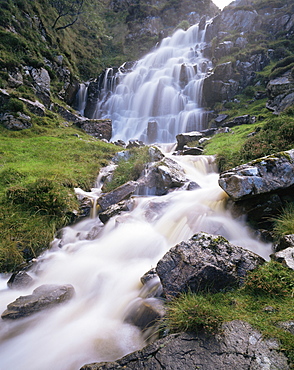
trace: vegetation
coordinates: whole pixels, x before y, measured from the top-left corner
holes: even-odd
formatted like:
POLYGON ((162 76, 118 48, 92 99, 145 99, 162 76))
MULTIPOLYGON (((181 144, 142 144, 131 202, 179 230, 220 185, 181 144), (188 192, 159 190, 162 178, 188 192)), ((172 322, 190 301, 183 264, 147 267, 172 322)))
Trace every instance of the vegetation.
POLYGON ((224 293, 220 292, 215 294, 207 293, 194 293, 184 294, 167 304, 167 319, 165 323, 166 327, 173 332, 181 331, 204 332, 212 334, 219 330, 221 323, 237 319, 246 321, 262 332, 265 337, 273 337, 277 338, 281 341, 282 349, 289 358, 290 362, 294 363, 294 344, 293 335, 279 327, 280 322, 293 320, 294 308, 293 304, 294 286, 294 271, 276 262, 268 262, 254 271, 248 274, 244 287, 224 293))
POLYGON ((278 237, 284 235, 294 234, 294 205, 293 203, 289 203, 287 207, 283 210, 279 217, 273 219, 274 223, 274 227, 273 231, 278 237))
POLYGON ((73 187, 80 187, 88 191, 94 182, 100 168, 105 165, 118 149, 118 147, 91 138, 74 127, 52 127, 35 125, 32 129, 15 132, 1 128, 0 137, 0 205, 0 271, 12 271, 23 262, 39 255, 44 249, 48 248, 56 230, 74 220, 78 210, 78 206, 73 187))

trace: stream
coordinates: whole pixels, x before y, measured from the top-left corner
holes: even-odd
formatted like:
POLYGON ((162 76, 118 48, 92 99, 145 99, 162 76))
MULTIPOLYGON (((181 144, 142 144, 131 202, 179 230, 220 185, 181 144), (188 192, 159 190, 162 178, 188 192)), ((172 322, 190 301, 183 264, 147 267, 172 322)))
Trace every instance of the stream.
MULTIPOLYGON (((65 304, 16 320, 2 320, 0 327, 0 370, 76 370, 86 363, 114 360, 145 346, 145 339, 138 328, 125 322, 129 307, 141 294, 142 284, 139 279, 157 264, 158 260, 174 245, 201 231, 223 236, 233 243, 251 250, 265 258, 270 254, 270 245, 259 242, 241 220, 234 219, 225 207, 227 196, 218 185, 218 177, 213 158, 209 156, 174 156, 169 152, 164 152, 184 168, 187 177, 198 184, 199 188, 187 191, 181 188, 162 196, 133 196, 134 207, 132 211, 123 213, 110 219, 104 226, 97 217, 85 219, 62 230, 62 249, 58 238, 52 242, 52 247, 37 259, 29 273, 34 279, 34 284, 28 288, 16 290, 7 288, 7 275, 0 278, 0 309, 2 314, 8 304, 21 295, 28 295, 37 287, 43 284, 72 284, 75 290, 75 296, 65 304)), ((97 117, 112 118, 114 126, 113 140, 137 138, 148 143, 148 122, 156 121, 156 133, 153 139, 157 144, 175 142, 175 135, 181 132, 204 129, 206 112, 201 107, 201 80, 209 70, 210 62, 201 55, 206 30, 200 31, 196 25, 185 32, 180 30, 173 37, 163 40, 162 44, 139 62, 132 73, 120 77, 122 82, 112 89, 111 96, 97 106, 97 117)), ((99 193, 99 183, 92 193, 94 199, 99 193)))

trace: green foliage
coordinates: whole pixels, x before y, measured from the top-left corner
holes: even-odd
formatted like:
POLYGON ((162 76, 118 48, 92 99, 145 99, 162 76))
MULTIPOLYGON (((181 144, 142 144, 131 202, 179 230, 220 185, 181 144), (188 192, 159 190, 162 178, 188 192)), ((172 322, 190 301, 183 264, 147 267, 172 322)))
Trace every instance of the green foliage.
POLYGON ((0 172, 0 186, 4 186, 11 185, 18 182, 21 182, 25 175, 16 169, 7 167, 7 168, 2 169, 0 172))
POLYGON ((24 112, 24 106, 23 102, 18 99, 14 98, 10 98, 6 105, 5 103, 0 109, 0 111, 7 112, 5 111, 14 112, 24 112))
POLYGON ((190 26, 190 23, 186 20, 184 20, 180 22, 175 28, 175 30, 182 29, 186 31, 190 26))
POLYGON ((113 179, 109 182, 104 184, 103 191, 108 192, 129 181, 136 180, 139 178, 146 164, 150 159, 148 151, 148 147, 142 147, 138 148, 134 148, 130 149, 130 157, 126 160, 120 160, 117 167, 114 172, 113 179))
POLYGON ((279 263, 274 261, 270 261, 270 262, 263 265, 254 271, 249 273, 246 278, 243 289, 251 294, 260 296, 264 295, 272 297, 283 297, 287 296, 292 297, 294 296, 294 271, 286 267, 279 263))
POLYGON ((294 204, 290 203, 277 218, 273 219, 274 223, 274 233, 278 236, 292 234, 294 234, 294 204))
POLYGON ((189 294, 183 294, 178 298, 170 302, 167 307, 167 320, 169 329, 174 332, 185 331, 191 331, 196 332, 204 331, 211 334, 216 333, 219 326, 223 319, 218 309, 209 298, 209 296, 198 295, 187 293, 189 294))

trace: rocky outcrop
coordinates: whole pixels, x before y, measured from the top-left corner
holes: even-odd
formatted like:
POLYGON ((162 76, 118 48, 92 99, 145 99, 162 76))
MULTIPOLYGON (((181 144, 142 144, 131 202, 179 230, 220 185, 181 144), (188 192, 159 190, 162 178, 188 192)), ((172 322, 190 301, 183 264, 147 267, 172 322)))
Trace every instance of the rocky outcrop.
POLYGON ((35 313, 40 311, 54 306, 61 303, 65 302, 69 300, 73 297, 74 293, 74 288, 70 285, 42 285, 34 290, 32 294, 25 296, 21 296, 7 306, 7 310, 4 311, 1 316, 3 320, 12 319, 17 319, 23 317, 29 316, 35 313))
POLYGON ((194 292, 210 290, 216 292, 234 286, 240 286, 242 283, 247 272, 252 270, 264 262, 262 258, 251 252, 240 247, 232 245, 223 237, 203 233, 196 234, 186 242, 182 242, 169 250, 161 260, 157 264, 156 271, 161 281, 163 288, 163 293, 167 298, 171 298, 181 293, 190 291, 194 292))
POLYGON ((18 112, 13 114, 11 113, 6 113, 0 116, 0 121, 3 126, 10 130, 17 131, 27 129, 32 127, 31 117, 24 114, 25 113, 18 112))
POLYGON ((250 197, 275 191, 289 188, 294 185, 294 149, 292 150, 279 153, 252 161, 247 164, 239 166, 231 170, 226 171, 220 174, 219 180, 219 184, 228 195, 235 201, 241 200, 250 197))
POLYGON ((170 335, 147 346, 142 350, 130 354, 117 361, 108 363, 95 363, 83 366, 80 370, 104 370, 127 369, 132 370, 154 369, 159 370, 167 369, 172 370, 181 369, 185 370, 192 369, 197 369, 213 370, 220 369, 233 370, 238 369, 243 370, 247 369, 262 370, 266 369, 277 370, 288 370, 289 366, 286 358, 283 353, 279 352, 279 342, 270 338, 264 339, 262 334, 247 323, 238 320, 222 324, 220 334, 208 337, 202 334, 183 333, 170 335))
POLYGON ((30 69, 30 74, 33 80, 34 86, 36 91, 36 95, 48 109, 49 107, 51 102, 50 93, 50 86, 51 80, 48 71, 44 68, 34 68, 30 69))
POLYGON ((271 110, 275 113, 279 113, 286 109, 294 104, 294 80, 289 70, 284 76, 276 78, 270 81, 267 86, 267 92, 269 98, 267 104, 267 108, 271 110))
POLYGON ((38 116, 45 116, 45 106, 38 101, 32 101, 27 99, 21 98, 19 98, 26 106, 30 112, 38 116))

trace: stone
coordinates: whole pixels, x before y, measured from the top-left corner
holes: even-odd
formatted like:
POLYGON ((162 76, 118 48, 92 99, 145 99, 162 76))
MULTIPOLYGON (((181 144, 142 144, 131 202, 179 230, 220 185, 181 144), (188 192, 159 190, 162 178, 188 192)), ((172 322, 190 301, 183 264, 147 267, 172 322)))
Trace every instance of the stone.
POLYGON ((291 79, 290 71, 283 76, 272 80, 268 82, 267 89, 267 93, 269 97, 266 107, 271 110, 275 113, 279 113, 286 109, 294 104, 294 82, 292 77, 291 79))
POLYGON ((30 71, 31 76, 34 82, 34 86, 36 89, 36 94, 37 96, 48 109, 51 103, 50 94, 50 84, 51 82, 50 77, 48 71, 44 68, 32 68, 30 71))
POLYGON ((281 322, 277 324, 278 327, 284 330, 290 332, 293 336, 294 334, 294 321, 287 321, 285 322, 281 322))
POLYGON ((178 134, 176 137, 177 141, 177 146, 176 150, 182 150, 184 146, 185 145, 191 142, 196 141, 197 141, 204 136, 204 135, 197 131, 193 131, 191 132, 178 134))
POLYGON ((124 200, 129 198, 130 196, 134 194, 135 190, 137 189, 138 183, 134 181, 130 181, 117 188, 110 192, 103 195, 98 198, 97 203, 99 207, 99 212, 103 212, 109 208, 109 207, 114 205, 124 200))
POLYGON ((81 117, 62 106, 59 104, 55 103, 51 105, 50 109, 55 112, 59 114, 61 117, 70 122, 72 122, 76 123, 77 126, 81 127, 83 123, 84 119, 81 117))
POLYGON ((69 285, 43 285, 35 289, 31 295, 21 296, 7 306, 7 310, 4 311, 1 316, 3 320, 12 319, 16 319, 28 316, 45 309, 50 308, 54 306, 67 301, 71 299, 74 294, 74 290, 73 286, 68 284, 69 285))
POLYGON ((264 259, 252 252, 237 246, 231 244, 224 237, 203 233, 199 233, 194 235, 190 240, 181 242, 169 250, 158 263, 156 267, 156 271, 161 281, 164 295, 169 299, 182 293, 191 291, 196 292, 209 290, 215 292, 235 286, 241 286, 247 273, 260 265, 264 263, 264 259))
POLYGON ((287 151, 278 153, 274 155, 268 156, 258 159, 224 172, 220 174, 219 181, 219 186, 235 201, 278 190, 283 190, 289 188, 294 185, 294 149, 287 151))
POLYGON ((189 147, 184 147, 182 152, 180 153, 183 155, 202 155, 203 153, 203 149, 198 147, 193 147, 187 148, 189 147))
POLYGON ((113 362, 94 363, 82 366, 81 370, 114 370, 118 369, 139 370, 144 370, 148 369, 157 370, 199 369, 212 370, 220 369, 233 370, 237 369, 244 370, 252 369, 257 370, 263 370, 267 369, 276 370, 290 370, 286 356, 278 350, 280 343, 276 340, 269 338, 264 338, 260 332, 244 321, 235 320, 223 324, 221 328, 220 333, 214 336, 206 336, 201 333, 194 334, 190 333, 171 334, 145 347, 141 350, 132 353, 120 359, 113 362))
POLYGON ((104 211, 100 213, 99 214, 99 218, 104 225, 111 217, 112 217, 126 211, 130 211, 132 207, 132 204, 128 201, 123 201, 116 204, 114 204, 109 207, 104 211))
POLYGON ((244 116, 239 116, 234 118, 232 121, 226 122, 221 125, 223 127, 229 127, 229 128, 240 125, 249 124, 255 123, 255 117, 251 117, 250 115, 242 115, 244 116))
POLYGON ((283 264, 285 266, 293 270, 294 270, 294 247, 289 247, 273 254, 270 256, 271 258, 272 259, 283 264))
POLYGON ((141 140, 133 139, 135 140, 129 140, 128 145, 127 143, 126 149, 137 148, 141 147, 145 145, 141 140))

